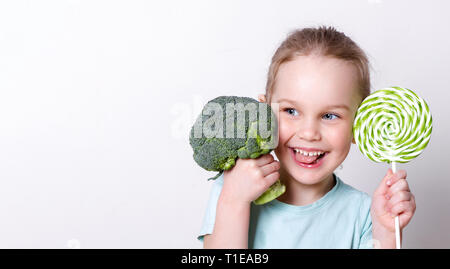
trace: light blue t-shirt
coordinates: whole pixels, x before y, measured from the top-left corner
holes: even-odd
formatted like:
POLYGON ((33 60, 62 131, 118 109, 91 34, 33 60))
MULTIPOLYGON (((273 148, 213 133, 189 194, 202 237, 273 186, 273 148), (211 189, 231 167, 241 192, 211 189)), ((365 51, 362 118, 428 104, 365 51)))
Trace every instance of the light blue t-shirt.
MULTIPOLYGON (((334 174, 336 184, 328 193, 314 203, 304 206, 297 206, 284 203, 276 199, 263 205, 256 205, 252 203, 250 211, 249 238, 248 247, 257 249, 272 248, 347 249, 372 248, 372 223, 370 215, 371 197, 367 194, 357 190, 346 184, 334 174)), ((203 222, 198 239, 202 242, 204 234, 211 234, 214 227, 217 203, 223 184, 223 173, 213 184, 203 222)))

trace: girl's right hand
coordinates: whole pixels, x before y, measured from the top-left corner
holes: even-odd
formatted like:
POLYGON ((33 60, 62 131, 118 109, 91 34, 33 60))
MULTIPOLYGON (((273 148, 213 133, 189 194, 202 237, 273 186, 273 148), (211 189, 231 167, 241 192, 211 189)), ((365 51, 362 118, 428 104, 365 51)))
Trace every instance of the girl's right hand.
POLYGON ((269 153, 264 155, 263 155, 256 159, 242 159, 238 158, 235 165, 232 169, 224 171, 224 182, 221 194, 221 199, 230 202, 236 202, 249 203, 255 200, 260 196, 272 185, 279 179, 280 175, 278 171, 280 167, 279 161, 274 160, 273 156, 269 153))

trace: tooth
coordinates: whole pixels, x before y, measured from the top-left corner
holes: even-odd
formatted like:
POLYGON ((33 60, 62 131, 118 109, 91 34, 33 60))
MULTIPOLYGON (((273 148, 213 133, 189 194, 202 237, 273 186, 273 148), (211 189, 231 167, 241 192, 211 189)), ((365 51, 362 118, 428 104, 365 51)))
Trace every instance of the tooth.
POLYGON ((324 154, 324 152, 309 152, 305 151, 295 148, 294 147, 294 152, 297 153, 299 153, 303 155, 304 156, 319 156, 324 154))

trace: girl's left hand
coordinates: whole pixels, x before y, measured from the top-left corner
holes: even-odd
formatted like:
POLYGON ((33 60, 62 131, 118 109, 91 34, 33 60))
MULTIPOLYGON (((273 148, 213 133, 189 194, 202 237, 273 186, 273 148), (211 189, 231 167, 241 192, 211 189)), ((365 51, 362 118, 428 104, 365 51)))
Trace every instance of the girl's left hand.
POLYGON ((402 229, 409 223, 413 216, 416 208, 414 195, 410 191, 406 178, 407 175, 405 170, 400 170, 393 174, 391 169, 389 168, 388 172, 377 189, 376 189, 372 198, 371 213, 372 221, 374 226, 380 225, 387 231, 394 233, 395 231, 395 225, 394 220, 395 216, 399 216, 400 229, 402 229))

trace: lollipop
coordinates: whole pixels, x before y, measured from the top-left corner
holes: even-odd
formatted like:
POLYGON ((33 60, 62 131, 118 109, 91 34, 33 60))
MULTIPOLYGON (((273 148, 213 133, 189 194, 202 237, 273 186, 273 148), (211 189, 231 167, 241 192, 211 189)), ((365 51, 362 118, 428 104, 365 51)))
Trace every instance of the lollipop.
MULTIPOLYGON (((353 133, 355 141, 361 152, 375 162, 387 162, 392 164, 392 169, 395 174, 396 171, 396 162, 405 163, 418 156, 424 149, 427 145, 430 139, 432 128, 432 117, 428 106, 425 101, 409 89, 398 87, 391 87, 382 89, 374 92, 364 99, 357 111, 353 126, 353 133)), ((397 248, 400 248, 400 241, 399 224, 398 215, 395 218, 396 242, 397 248)))

